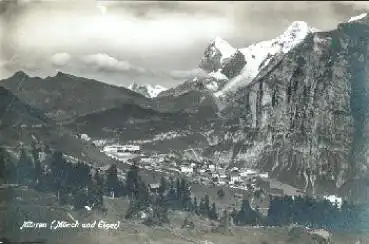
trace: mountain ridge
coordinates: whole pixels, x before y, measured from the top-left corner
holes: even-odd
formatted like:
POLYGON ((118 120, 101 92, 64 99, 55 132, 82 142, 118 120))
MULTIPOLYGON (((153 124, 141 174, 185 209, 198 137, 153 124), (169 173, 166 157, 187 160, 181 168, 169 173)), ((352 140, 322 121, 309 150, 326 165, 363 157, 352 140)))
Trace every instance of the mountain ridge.
POLYGON ((24 71, 18 71, 12 76, 6 79, 0 80, 0 86, 4 87, 10 91, 24 102, 44 112, 50 118, 57 121, 69 120, 78 116, 96 111, 107 109, 123 103, 137 103, 144 107, 150 106, 149 99, 141 95, 126 88, 111 85, 95 80, 59 72, 54 76, 49 76, 45 78, 35 77, 28 76, 24 71))
POLYGON ((208 76, 204 78, 196 77, 183 83, 174 88, 168 90, 159 95, 170 95, 181 94, 189 90, 194 89, 206 90, 212 92, 217 97, 221 99, 228 93, 233 93, 240 87, 247 86, 270 61, 274 56, 286 54, 297 45, 302 42, 307 35, 319 31, 309 26, 306 22, 300 21, 293 21, 282 34, 273 39, 252 44, 244 48, 235 48, 225 40, 218 36, 211 40, 205 50, 203 56, 200 60, 199 67, 208 73, 208 76))

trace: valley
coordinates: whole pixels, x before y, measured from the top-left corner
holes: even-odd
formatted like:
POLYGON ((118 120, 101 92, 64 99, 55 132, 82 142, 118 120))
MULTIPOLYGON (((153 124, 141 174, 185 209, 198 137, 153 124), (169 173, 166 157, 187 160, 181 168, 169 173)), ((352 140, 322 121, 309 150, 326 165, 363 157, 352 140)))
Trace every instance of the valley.
MULTIPOLYGON (((360 244, 369 243, 366 232, 369 198, 369 164, 367 138, 369 134, 369 112, 365 105, 369 99, 369 16, 361 15, 348 21, 339 23, 336 28, 329 31, 320 31, 303 21, 295 21, 274 39, 258 42, 242 48, 236 48, 218 36, 209 42, 196 68, 203 72, 170 87, 154 84, 149 79, 146 84, 134 82, 125 87, 60 71, 52 76, 37 77, 20 70, 0 82, 0 234, 19 241, 31 239, 45 239, 52 243, 118 243, 122 240, 128 243, 252 243, 360 244), (93 230, 53 232, 48 230, 32 231, 18 231, 18 226, 27 219, 49 222, 58 218, 88 222, 98 219, 122 223, 118 231, 93 230)), ((108 64, 123 70, 132 69, 142 75, 144 69, 110 58, 108 64)), ((99 72, 111 72, 112 67, 102 66, 99 72)), ((149 70, 151 77, 157 73, 149 70)), ((99 59, 96 65, 104 63, 99 59)))

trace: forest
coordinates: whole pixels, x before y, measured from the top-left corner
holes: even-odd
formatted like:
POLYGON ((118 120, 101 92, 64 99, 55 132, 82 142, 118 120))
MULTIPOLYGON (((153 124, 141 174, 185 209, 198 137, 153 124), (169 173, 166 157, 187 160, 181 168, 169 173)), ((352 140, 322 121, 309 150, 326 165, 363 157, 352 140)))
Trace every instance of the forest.
MULTIPOLYGON (((29 153, 25 148, 21 147, 19 151, 19 156, 16 161, 5 149, 0 148, 0 182, 7 184, 14 184, 25 185, 41 192, 53 192, 61 205, 71 204, 77 210, 88 206, 93 209, 109 210, 104 208, 104 196, 111 196, 129 199, 129 209, 125 214, 125 218, 137 218, 140 211, 147 211, 151 213, 144 223, 148 225, 162 225, 169 222, 168 211, 187 211, 214 221, 226 221, 226 225, 232 221, 234 225, 287 226, 291 224, 297 224, 315 228, 324 228, 332 230, 366 231, 369 226, 367 220, 369 216, 365 205, 355 205, 344 202, 341 207, 326 200, 316 199, 305 196, 294 197, 290 196, 272 197, 267 216, 262 216, 257 207, 253 209, 247 199, 243 200, 240 209, 234 209, 229 214, 226 210, 218 211, 215 198, 213 203, 206 193, 201 199, 192 197, 190 183, 183 178, 161 177, 158 189, 151 189, 140 176, 139 167, 135 164, 131 165, 124 180, 119 179, 116 165, 112 165, 105 171, 96 169, 85 163, 80 162, 76 163, 69 162, 63 157, 63 153, 46 148, 45 152, 47 157, 46 163, 41 163, 39 156, 40 149, 33 145, 29 153)), ((224 197, 221 190, 217 196, 224 197)))

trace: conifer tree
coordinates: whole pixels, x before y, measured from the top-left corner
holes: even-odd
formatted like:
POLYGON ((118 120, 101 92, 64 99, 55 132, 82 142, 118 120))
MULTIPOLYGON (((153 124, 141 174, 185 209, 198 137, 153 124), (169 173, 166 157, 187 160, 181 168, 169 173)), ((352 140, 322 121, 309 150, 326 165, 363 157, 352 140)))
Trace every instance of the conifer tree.
POLYGON ((242 204, 241 208, 236 217, 236 223, 240 225, 255 225, 257 221, 257 216, 250 206, 250 204, 248 200, 246 199, 244 199, 242 203, 242 204))
POLYGON ((99 172, 99 170, 96 170, 94 177, 95 183, 93 187, 94 191, 94 202, 96 207, 102 207, 103 205, 103 192, 104 184, 103 179, 99 172))
POLYGON ((5 166, 5 170, 4 175, 5 183, 9 184, 12 183, 17 183, 17 168, 13 160, 7 160, 5 166))
POLYGON ((168 187, 168 183, 164 176, 162 176, 160 180, 159 194, 162 195, 167 191, 168 187))
POLYGON ((106 172, 106 181, 105 186, 106 186, 109 193, 112 192, 114 192, 115 195, 118 187, 119 182, 117 174, 117 169, 115 164, 114 164, 110 166, 110 167, 106 172))
POLYGON ((34 178, 34 166, 31 159, 28 156, 26 151, 23 147, 20 149, 20 153, 17 170, 18 179, 19 183, 27 185, 31 185, 30 184, 34 178))
POLYGON ((218 218, 218 216, 216 206, 214 201, 210 210, 209 209, 209 213, 208 215, 211 220, 217 220, 218 218))
POLYGON ((217 192, 217 194, 219 198, 219 199, 223 199, 225 195, 225 193, 223 189, 224 188, 220 188, 217 192))
POLYGON ((209 211, 210 207, 209 204, 210 200, 209 202, 209 197, 208 195, 204 195, 206 196, 200 201, 199 210, 201 215, 208 216, 209 211))
POLYGON ((5 156, 5 150, 2 148, 0 148, 0 184, 3 181, 5 181, 6 164, 5 159, 6 161, 5 156))
POLYGON ((127 172, 126 185, 128 192, 129 196, 132 198, 137 198, 138 192, 137 194, 138 188, 138 173, 139 169, 137 165, 135 163, 131 165, 129 171, 127 172))
POLYGON ((194 197, 193 204, 192 203, 192 208, 193 212, 197 214, 198 216, 199 212, 199 208, 198 204, 197 199, 198 198, 194 197))

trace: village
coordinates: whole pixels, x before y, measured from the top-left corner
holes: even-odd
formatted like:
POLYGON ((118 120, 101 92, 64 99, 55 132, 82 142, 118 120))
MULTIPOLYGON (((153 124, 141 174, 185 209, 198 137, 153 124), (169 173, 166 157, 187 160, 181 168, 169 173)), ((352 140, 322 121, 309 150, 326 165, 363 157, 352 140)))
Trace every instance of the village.
MULTIPOLYGON (((289 186, 269 177, 268 173, 256 171, 252 169, 233 167, 228 167, 220 162, 216 162, 210 159, 200 156, 191 148, 183 152, 182 154, 174 152, 166 154, 162 154, 145 150, 139 145, 129 145, 112 144, 102 147, 101 151, 110 157, 129 165, 135 162, 139 168, 145 169, 149 171, 156 171, 168 176, 183 176, 189 179, 192 184, 203 185, 209 187, 226 188, 234 189, 234 198, 241 200, 250 193, 258 195, 261 193, 267 196, 280 196, 287 195, 296 196, 305 194, 302 190, 289 186)), ((324 198, 334 203, 342 204, 342 199, 335 196, 324 196, 324 198)), ((154 190, 159 187, 159 178, 156 182, 151 182, 150 187, 154 190)))
POLYGON ((269 194, 282 196, 284 193, 283 189, 271 186, 268 176, 268 173, 262 173, 255 170, 247 169, 241 169, 237 167, 228 168, 224 165, 211 160, 198 157, 195 152, 193 152, 194 156, 192 158, 190 153, 185 153, 182 155, 175 153, 166 154, 150 153, 144 153, 142 149, 139 145, 121 145, 116 144, 105 146, 102 151, 108 156, 127 164, 131 164, 134 162, 141 168, 152 171, 162 172, 172 175, 181 175, 190 178, 192 183, 213 186, 226 186, 237 189, 248 191, 254 191, 261 190, 269 194))

